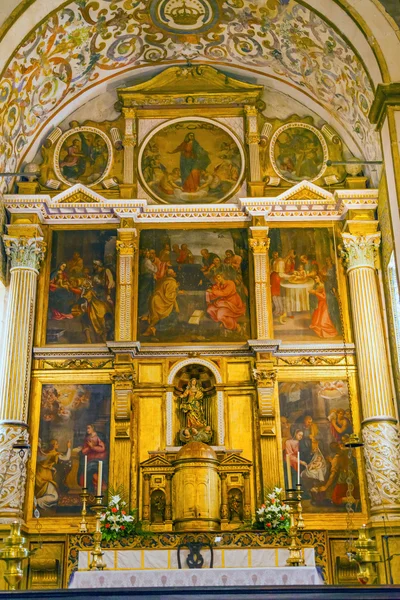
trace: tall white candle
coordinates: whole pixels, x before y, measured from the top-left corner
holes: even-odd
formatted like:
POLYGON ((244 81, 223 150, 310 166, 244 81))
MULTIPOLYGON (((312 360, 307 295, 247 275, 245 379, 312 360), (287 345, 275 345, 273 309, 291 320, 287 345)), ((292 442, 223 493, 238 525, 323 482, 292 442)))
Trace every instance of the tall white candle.
POLYGON ((292 477, 291 468, 290 459, 289 455, 286 455, 287 476, 288 482, 288 489, 292 489, 292 477))
POLYGON ((87 488, 87 455, 85 455, 84 458, 84 477, 83 488, 87 488))
POLYGON ((298 468, 297 477, 297 484, 300 485, 300 452, 298 452, 297 455, 297 464, 298 468))
POLYGON ((98 472, 97 491, 97 496, 101 496, 102 486, 102 477, 103 465, 103 461, 99 461, 98 466, 98 472))

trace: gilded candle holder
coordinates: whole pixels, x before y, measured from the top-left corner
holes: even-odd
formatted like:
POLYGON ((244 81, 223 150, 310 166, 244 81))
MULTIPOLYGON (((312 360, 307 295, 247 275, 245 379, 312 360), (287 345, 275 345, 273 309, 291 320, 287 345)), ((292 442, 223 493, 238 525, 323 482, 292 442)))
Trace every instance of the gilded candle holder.
POLYGON ((87 504, 89 496, 88 489, 89 488, 83 487, 80 496, 82 500, 82 507, 81 514, 82 518, 79 527, 79 533, 88 533, 88 527, 86 519, 87 511, 87 504))
POLYGON ((106 508, 102 503, 103 495, 95 497, 97 503, 91 506, 91 510, 96 513, 96 528, 94 534, 93 533, 94 545, 93 549, 91 552, 92 556, 92 560, 89 565, 89 569, 94 570, 103 570, 107 567, 103 559, 104 552, 102 551, 101 544, 102 537, 100 517, 101 513, 105 512, 106 508))
POLYGON ((302 497, 301 487, 298 483, 295 488, 286 490, 285 504, 289 505, 289 529, 288 534, 291 541, 289 548, 289 556, 286 562, 288 566, 304 566, 305 562, 302 553, 302 548, 298 541, 298 532, 304 528, 304 522, 302 516, 301 496, 302 497))

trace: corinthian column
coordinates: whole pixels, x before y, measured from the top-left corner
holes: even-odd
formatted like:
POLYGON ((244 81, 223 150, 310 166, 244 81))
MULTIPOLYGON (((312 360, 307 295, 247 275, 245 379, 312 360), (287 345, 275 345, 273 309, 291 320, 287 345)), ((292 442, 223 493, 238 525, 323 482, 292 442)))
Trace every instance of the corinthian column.
POLYGON ((384 511, 387 513, 400 512, 400 447, 399 432, 391 384, 380 304, 375 269, 375 259, 380 243, 380 232, 370 230, 373 223, 368 222, 369 233, 363 234, 356 228, 353 233, 343 233, 343 250, 349 281, 360 388, 363 419, 362 429, 368 486, 372 514, 384 511))
POLYGON ((11 261, 9 294, 4 333, 0 380, 0 521, 5 522, 22 517, 22 512, 25 489, 27 452, 16 452, 13 445, 18 441, 27 444, 28 440, 27 424, 35 306, 37 282, 40 264, 44 256, 45 248, 39 225, 9 225, 7 235, 3 236, 6 252, 11 261))

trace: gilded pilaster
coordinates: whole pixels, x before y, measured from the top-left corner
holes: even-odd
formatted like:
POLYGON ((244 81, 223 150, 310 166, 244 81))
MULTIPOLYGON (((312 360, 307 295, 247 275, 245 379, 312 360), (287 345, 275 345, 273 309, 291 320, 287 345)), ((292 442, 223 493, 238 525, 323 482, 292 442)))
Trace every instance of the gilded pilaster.
POLYGON ((261 455, 263 496, 268 489, 273 488, 280 479, 280 473, 279 468, 280 462, 276 440, 275 401, 277 392, 276 385, 277 374, 273 367, 272 363, 268 363, 256 362, 257 367, 253 369, 253 379, 257 388, 258 416, 261 455))
POLYGON ((116 246, 117 250, 117 267, 119 279, 117 289, 117 297, 116 326, 115 331, 116 341, 133 341, 133 325, 134 323, 133 306, 134 256, 136 247, 135 242, 137 233, 136 229, 132 227, 132 219, 123 219, 121 224, 122 226, 118 231, 118 238, 116 246))
POLYGON ((343 255, 348 274, 353 318, 363 417, 362 428, 368 487, 372 513, 378 513, 382 511, 400 512, 400 450, 399 433, 391 385, 390 374, 385 342, 383 321, 380 308, 375 261, 380 242, 380 233, 376 231, 377 222, 348 222, 349 233, 343 233, 343 255))
POLYGON ((4 522, 22 516, 23 502, 25 491, 27 452, 16 453, 12 447, 17 439, 28 442, 27 425, 35 308, 37 281, 39 270, 45 251, 45 244, 39 226, 34 224, 16 224, 8 226, 8 234, 3 237, 6 252, 10 259, 10 286, 4 333, 0 380, 0 519, 4 522))
POLYGON ((264 226, 250 227, 251 236, 249 239, 249 244, 253 253, 254 263, 255 292, 256 308, 257 332, 257 339, 271 339, 272 335, 272 311, 269 290, 269 268, 268 251, 270 241, 268 237, 269 228, 264 226))
POLYGON ((249 181, 250 194, 253 196, 262 196, 264 191, 264 185, 261 179, 260 152, 259 151, 260 136, 258 130, 258 113, 255 106, 247 105, 245 107, 246 123, 246 140, 249 150, 250 182, 249 181))
POLYGON ((135 148, 137 143, 136 120, 136 109, 124 108, 123 112, 125 119, 125 128, 123 144, 124 148, 124 168, 123 183, 120 187, 122 197, 132 197, 134 180, 134 160, 135 148))

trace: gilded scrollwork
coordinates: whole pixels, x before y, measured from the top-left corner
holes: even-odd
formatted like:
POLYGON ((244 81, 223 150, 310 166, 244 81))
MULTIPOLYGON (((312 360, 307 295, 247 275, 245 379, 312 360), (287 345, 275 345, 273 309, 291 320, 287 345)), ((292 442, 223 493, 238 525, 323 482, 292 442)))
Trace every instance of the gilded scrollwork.
POLYGON ((378 511, 383 508, 400 508, 400 474, 397 467, 400 463, 400 440, 398 427, 394 423, 386 421, 367 422, 363 428, 364 451, 369 493, 372 510, 378 511))
POLYGON ((14 448, 15 443, 21 441, 28 446, 29 440, 29 435, 26 427, 5 423, 0 424, 0 512, 1 516, 0 521, 4 523, 13 520, 17 517, 21 517, 23 508, 25 493, 25 488, 27 476, 26 465, 28 458, 28 453, 25 449, 19 452, 14 448))
POLYGON ((54 361, 44 360, 43 364, 49 366, 54 369, 61 369, 65 370, 70 369, 100 369, 108 366, 112 366, 113 362, 112 358, 100 362, 87 359, 70 359, 62 361, 54 361))

